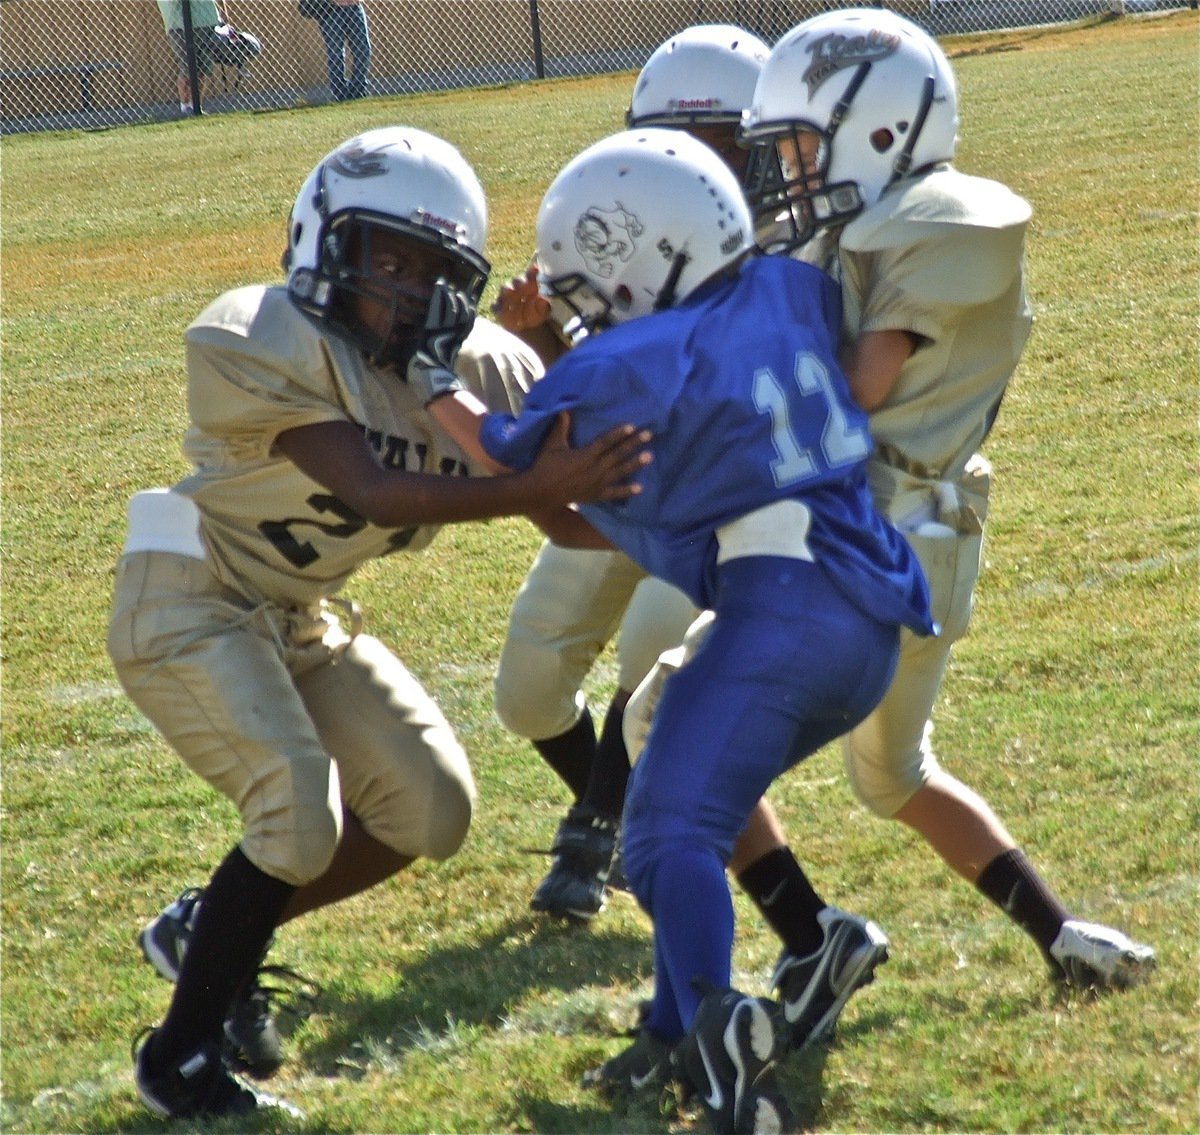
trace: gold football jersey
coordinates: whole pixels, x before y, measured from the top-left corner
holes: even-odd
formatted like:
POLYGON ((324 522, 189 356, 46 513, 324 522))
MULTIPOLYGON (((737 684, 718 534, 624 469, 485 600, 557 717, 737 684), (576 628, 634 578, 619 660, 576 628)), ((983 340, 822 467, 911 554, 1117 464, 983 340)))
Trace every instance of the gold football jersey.
MULTIPOLYGON (((249 286, 227 292, 203 311, 186 332, 190 424, 183 450, 195 469, 175 489, 194 500, 201 513, 200 533, 215 573, 221 581, 251 597, 302 607, 333 594, 364 561, 395 551, 423 549, 434 538, 439 525, 386 530, 366 522, 275 448, 275 438, 286 430, 328 421, 349 421, 360 428, 385 466, 452 477, 483 474, 432 421, 417 396, 397 374, 370 366, 351 344, 330 333, 294 307, 284 287, 249 286)), ((461 350, 455 367, 465 385, 493 411, 519 412, 525 392, 543 370, 537 356, 516 337, 480 317, 461 350)))
MULTIPOLYGON (((920 335, 925 342, 909 357, 889 398, 870 416, 878 459, 921 477, 955 482, 984 439, 1028 337, 1033 319, 1023 280, 1024 235, 1033 210, 1026 201, 1001 184, 941 166, 894 189, 843 229, 837 263, 828 266, 840 277, 844 307, 843 326, 848 340, 871 330, 904 330, 920 335)), ((823 251, 816 243, 803 257, 819 261, 823 251)))

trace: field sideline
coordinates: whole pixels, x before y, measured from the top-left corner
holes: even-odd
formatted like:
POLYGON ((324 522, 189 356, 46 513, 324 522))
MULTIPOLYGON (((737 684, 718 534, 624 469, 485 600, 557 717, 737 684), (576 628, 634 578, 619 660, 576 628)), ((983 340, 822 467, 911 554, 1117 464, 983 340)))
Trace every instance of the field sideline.
MULTIPOLYGON (((959 168, 1005 181, 1034 204, 1028 267, 1037 325, 987 450, 998 477, 972 634, 956 649, 936 724, 941 759, 988 798, 1077 915, 1121 927, 1158 949, 1160 971, 1146 988, 1098 1000, 1053 992, 1030 942, 903 830, 871 819, 854 801, 832 748, 796 770, 772 793, 799 855, 829 900, 877 919, 892 937, 892 960, 846 1010, 836 1043, 788 1061, 782 1078, 807 1129, 852 1132, 1190 1132, 1198 1130, 1198 715, 1197 330, 1197 15, 1183 12, 946 41, 959 78, 964 123, 959 168)), ((120 692, 103 649, 110 590, 130 493, 179 478, 185 417, 181 330, 214 295, 235 284, 278 279, 287 210, 304 175, 335 143, 367 127, 405 121, 451 138, 475 165, 490 196, 495 287, 527 262, 540 193, 571 154, 621 125, 631 74, 68 134, 6 137, 2 152, 3 690, 1 1128, 3 1132, 238 1131, 237 1124, 171 1125, 152 1119, 134 1097, 128 1042, 166 1008, 169 988, 139 959, 135 931, 183 886, 201 883, 237 833, 232 808, 192 777, 120 692)), ((490 684, 512 597, 540 541, 525 521, 448 528, 427 553, 375 562, 346 591, 441 703, 472 757, 482 801, 461 854, 284 929, 271 956, 322 983, 321 1010, 292 1035, 274 1089, 306 1110, 305 1122, 252 1129, 314 1132, 677 1132, 706 1129, 703 1118, 638 1101, 612 1107, 579 1088, 580 1073, 617 1051, 650 977, 648 921, 621 895, 590 931, 548 926, 527 909, 566 795, 531 750, 495 722, 490 684)), ((777 945, 741 895, 734 971, 741 987, 764 993, 777 945)), ((598 705, 613 691, 608 655, 589 689, 598 705)))

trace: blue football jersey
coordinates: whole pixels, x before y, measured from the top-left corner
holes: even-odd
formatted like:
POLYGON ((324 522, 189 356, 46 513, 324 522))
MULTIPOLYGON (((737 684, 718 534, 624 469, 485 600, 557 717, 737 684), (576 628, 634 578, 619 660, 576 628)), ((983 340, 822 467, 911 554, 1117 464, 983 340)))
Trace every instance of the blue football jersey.
POLYGON ((700 607, 713 607, 718 527, 776 501, 795 497, 807 505, 813 517, 808 542, 817 560, 847 597, 868 614, 927 633, 931 630, 927 591, 920 569, 906 542, 875 510, 865 481, 865 461, 872 448, 867 416, 853 401, 837 359, 841 298, 834 280, 815 267, 782 256, 748 260, 737 277, 708 285, 674 308, 622 324, 589 338, 554 364, 530 392, 520 416, 497 414, 487 417, 480 437, 489 454, 512 469, 529 466, 559 412, 572 414, 572 444, 583 445, 615 426, 628 422, 652 431, 654 461, 639 474, 643 492, 625 501, 582 506, 581 511, 598 530, 650 572, 681 588, 700 607))

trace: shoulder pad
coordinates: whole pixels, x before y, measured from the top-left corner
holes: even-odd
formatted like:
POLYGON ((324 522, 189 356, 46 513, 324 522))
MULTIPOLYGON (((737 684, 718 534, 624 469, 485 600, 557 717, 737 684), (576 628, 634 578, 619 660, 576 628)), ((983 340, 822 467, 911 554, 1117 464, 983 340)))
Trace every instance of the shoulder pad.
POLYGON ((244 349, 295 361, 303 370, 305 362, 321 355, 321 345, 335 339, 294 305, 283 286, 250 285, 231 290, 218 297, 188 327, 186 337, 189 342, 220 345, 227 335, 245 342, 244 349))
POLYGON ((964 175, 946 167, 892 190, 864 214, 847 225, 841 240, 841 256, 852 258, 857 254, 880 254, 885 260, 882 271, 892 286, 919 304, 947 304, 957 307, 987 302, 1005 292, 1022 271, 1025 230, 1033 211, 1027 202, 998 182, 964 175))
POLYGON ((938 231, 946 228, 1003 230, 1024 228, 1032 216, 1032 209, 1028 202, 999 182, 964 174, 945 166, 924 175, 904 182, 889 191, 874 205, 847 225, 841 237, 841 246, 851 251, 880 251, 905 245, 930 237, 936 238, 938 231))
POLYGON ((247 286, 228 291, 208 306, 186 330, 190 396, 218 419, 231 419, 238 412, 237 401, 248 414, 247 406, 257 407, 251 417, 274 413, 281 418, 288 412, 299 410, 311 416, 313 405, 332 406, 338 404, 337 373, 351 373, 362 364, 351 345, 328 333, 296 307, 283 286, 247 286))

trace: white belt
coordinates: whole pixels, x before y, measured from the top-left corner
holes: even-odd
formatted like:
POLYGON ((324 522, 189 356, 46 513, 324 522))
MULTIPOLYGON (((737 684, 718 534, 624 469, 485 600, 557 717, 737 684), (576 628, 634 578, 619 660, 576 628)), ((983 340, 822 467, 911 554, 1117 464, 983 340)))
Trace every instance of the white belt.
POLYGON ((982 531, 982 518, 986 516, 991 467, 981 455, 975 455, 968 463, 959 481, 938 480, 928 477, 919 477, 900 468, 877 462, 871 464, 869 475, 872 491, 878 506, 902 533, 926 536, 979 535, 982 531))
POLYGON ((946 516, 955 516, 959 510, 957 486, 948 482, 929 482, 929 495, 911 510, 893 520, 895 527, 904 534, 913 534, 926 537, 954 537, 958 534, 956 529, 940 520, 946 516))
POLYGON ((748 556, 782 556, 811 562, 815 560, 807 540, 811 519, 809 508, 799 500, 787 499, 767 505, 718 528, 716 534, 719 546, 717 563, 748 556))
POLYGON ((203 560, 207 557, 199 535, 199 515, 197 507, 190 499, 167 489, 159 488, 137 492, 130 500, 128 506, 128 529, 123 554, 148 551, 168 552, 203 560))

